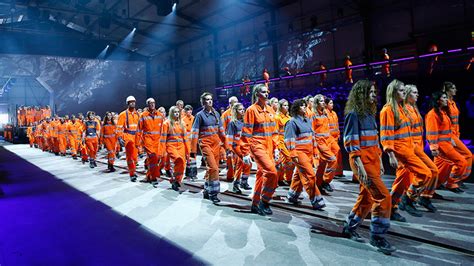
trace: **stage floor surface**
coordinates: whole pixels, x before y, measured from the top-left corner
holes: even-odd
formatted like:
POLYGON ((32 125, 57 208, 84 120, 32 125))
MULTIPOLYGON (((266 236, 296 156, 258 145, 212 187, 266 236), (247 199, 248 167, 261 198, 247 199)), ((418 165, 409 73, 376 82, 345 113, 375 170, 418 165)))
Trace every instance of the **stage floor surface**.
MULTIPOLYGON (((272 202, 273 215, 265 217, 250 213, 250 191, 244 191, 243 196, 231 193, 232 184, 222 180, 219 198, 223 201, 216 205, 202 198, 202 191, 204 169, 199 169, 198 179, 194 181, 185 180, 180 193, 171 190, 169 181, 163 180, 156 188, 149 184, 129 181, 124 155, 116 161, 117 171, 108 174, 104 150, 99 152, 97 168, 92 169, 78 161, 33 149, 26 145, 1 145, 0 150, 0 184, 6 195, 0 199, 1 226, 0 231, 0 265, 111 265, 161 265, 165 264, 264 265, 412 265, 416 264, 471 265, 474 259, 474 186, 470 183, 465 193, 457 194, 444 190, 438 191, 445 199, 432 201, 438 209, 438 213, 423 212, 423 217, 417 218, 401 212, 408 219, 407 223, 392 222, 388 239, 398 250, 389 257, 377 252, 367 243, 357 243, 341 237, 342 223, 355 202, 359 190, 358 185, 350 182, 352 172, 344 171, 345 177, 335 179, 332 183, 335 191, 328 196, 324 196, 327 206, 324 211, 313 211, 305 194, 299 207, 285 202, 288 187, 278 187, 272 202)), ((358 230, 367 240, 369 220, 358 230)), ((144 177, 143 158, 137 167, 139 179, 144 177)), ((389 188, 394 176, 383 176, 384 181, 389 188)), ((253 188, 255 177, 253 173, 248 181, 253 188)), ((221 175, 224 179, 226 169, 222 170, 221 175)))

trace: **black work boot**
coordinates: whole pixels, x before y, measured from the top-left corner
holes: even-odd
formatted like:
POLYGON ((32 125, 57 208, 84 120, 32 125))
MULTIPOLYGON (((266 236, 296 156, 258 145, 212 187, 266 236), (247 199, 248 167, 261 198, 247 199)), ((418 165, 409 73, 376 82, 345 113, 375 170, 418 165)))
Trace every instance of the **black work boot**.
POLYGON ((137 175, 135 174, 131 176, 130 177, 130 181, 132 182, 136 182, 137 179, 137 175))
POLYGON ((233 187, 232 189, 234 193, 238 194, 242 194, 242 192, 239 187, 240 182, 236 181, 233 183, 233 187))
POLYGON ((358 242, 365 243, 365 240, 357 233, 355 229, 353 230, 352 231, 349 227, 349 224, 346 222, 344 222, 344 225, 342 233, 344 236, 345 237, 354 241, 358 242))
POLYGON ((269 203, 267 203, 261 200, 258 206, 258 210, 259 209, 266 215, 272 215, 273 213, 270 207, 269 203))
POLYGON ((178 191, 179 191, 180 184, 176 181, 173 181, 171 185, 173 190, 178 191))
POLYGON ((329 183, 323 182, 321 186, 322 189, 328 192, 333 192, 333 188, 331 187, 329 183))
POLYGON ((437 209, 432 203, 430 199, 431 198, 425 197, 420 197, 418 201, 418 204, 424 207, 430 212, 436 213, 437 209))
POLYGON ((411 215, 417 217, 421 217, 423 216, 421 212, 415 208, 414 201, 411 199, 405 194, 406 195, 403 195, 401 200, 402 200, 400 204, 401 205, 403 206, 403 209, 411 215))
POLYGON ((95 166, 92 160, 89 162, 89 164, 90 168, 94 168, 95 166))
POLYGON ((377 251, 381 252, 386 255, 392 255, 390 254, 396 251, 396 248, 391 245, 384 237, 377 237, 371 236, 370 243, 371 245, 377 249, 377 251))
POLYGON ((213 194, 211 195, 210 193, 209 197, 209 201, 210 199, 215 205, 215 203, 219 203, 220 201, 220 200, 217 196, 217 194, 213 194))
POLYGON ((250 190, 253 188, 249 186, 248 182, 241 182, 240 187, 241 188, 245 190, 250 190))
POLYGON ((406 222, 406 218, 401 215, 400 214, 396 208, 392 208, 390 219, 390 220, 395 221, 402 222, 406 222))

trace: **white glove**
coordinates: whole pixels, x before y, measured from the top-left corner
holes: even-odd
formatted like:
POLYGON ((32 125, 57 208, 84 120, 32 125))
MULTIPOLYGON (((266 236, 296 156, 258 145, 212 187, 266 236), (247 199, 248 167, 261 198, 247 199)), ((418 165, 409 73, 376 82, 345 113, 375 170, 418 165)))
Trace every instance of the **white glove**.
POLYGON ((251 160, 250 155, 247 155, 242 158, 242 159, 244 163, 244 164, 248 165, 251 164, 251 160))
POLYGON ((275 149, 274 152, 274 158, 276 162, 278 161, 280 157, 280 153, 278 149, 275 149))

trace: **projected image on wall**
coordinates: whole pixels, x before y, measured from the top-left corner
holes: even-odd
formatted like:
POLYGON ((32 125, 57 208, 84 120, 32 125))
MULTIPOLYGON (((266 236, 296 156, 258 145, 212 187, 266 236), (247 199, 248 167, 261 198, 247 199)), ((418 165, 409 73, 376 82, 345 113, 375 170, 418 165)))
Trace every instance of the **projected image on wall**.
POLYGON ((0 55, 0 77, 2 84, 8 82, 8 89, 1 97, 10 104, 32 106, 53 105, 59 115, 95 110, 98 114, 102 114, 106 111, 121 111, 125 106, 125 98, 129 95, 134 95, 138 103, 144 103, 146 95, 146 75, 144 62, 108 60, 101 60, 47 56, 25 55, 0 55))

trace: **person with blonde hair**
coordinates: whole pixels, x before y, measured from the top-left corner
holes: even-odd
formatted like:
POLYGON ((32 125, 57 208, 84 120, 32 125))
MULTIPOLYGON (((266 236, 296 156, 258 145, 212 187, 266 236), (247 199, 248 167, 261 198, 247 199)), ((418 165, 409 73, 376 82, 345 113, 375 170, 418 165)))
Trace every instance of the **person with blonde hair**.
POLYGON ((373 83, 368 80, 359 80, 353 86, 348 97, 345 108, 344 135, 344 146, 349 155, 349 162, 352 170, 358 178, 360 191, 356 202, 346 220, 344 224, 343 233, 346 237, 358 242, 364 242, 363 238, 357 233, 357 229, 369 213, 371 213, 370 238, 370 244, 375 247, 379 251, 385 254, 390 254, 396 250, 386 239, 385 236, 390 226, 390 215, 391 205, 390 194, 381 177, 384 171, 381 156, 382 152, 379 147, 378 128, 376 120, 377 92, 373 83))
POLYGON ((245 110, 244 106, 240 103, 235 103, 231 109, 231 119, 227 126, 226 135, 226 145, 228 150, 231 151, 230 158, 231 156, 234 171, 233 178, 233 192, 239 194, 243 193, 240 189, 250 190, 251 188, 248 183, 248 179, 250 174, 251 167, 251 163, 244 163, 241 157, 239 156, 240 152, 240 140, 242 131, 243 123, 243 118, 245 110))
MULTIPOLYGON (((404 101, 406 97, 406 92, 405 85, 400 81, 395 79, 388 85, 386 95, 386 103, 382 109, 380 115, 381 141, 384 151, 388 154, 391 167, 395 168, 404 167, 414 175, 410 187, 402 197, 398 208, 403 209, 413 216, 421 217, 422 213, 417 209, 414 203, 420 195, 420 192, 429 187, 430 181, 432 178, 432 173, 428 167, 414 152, 415 148, 411 135, 411 121, 406 109, 404 101)), ((397 209, 392 206, 392 218, 399 216, 397 209)))
POLYGON ((277 163, 278 185, 283 186, 288 186, 291 182, 292 177, 295 167, 295 166, 291 159, 290 154, 286 146, 284 141, 285 127, 286 123, 290 120, 289 109, 289 102, 285 99, 281 99, 278 103, 278 109, 275 118, 278 135, 279 138, 278 147, 280 154, 280 159, 277 163))
POLYGON ((167 120, 163 123, 162 136, 162 142, 165 146, 165 149, 173 167, 173 176, 170 180, 171 185, 173 190, 179 191, 184 173, 187 158, 189 158, 190 150, 186 129, 182 121, 180 108, 176 106, 172 106, 169 110, 169 115, 167 120))
POLYGON ((277 172, 275 166, 275 159, 278 159, 279 153, 275 127, 274 113, 272 108, 266 104, 268 98, 269 92, 268 88, 263 84, 259 84, 254 86, 252 94, 252 105, 246 109, 244 120, 240 142, 241 155, 245 164, 250 164, 250 153, 257 164, 256 182, 253 193, 251 211, 260 215, 269 215, 273 213, 270 207, 269 203, 277 186, 277 172))
POLYGON ((112 112, 109 111, 105 114, 101 130, 101 143, 103 143, 107 151, 108 168, 109 172, 114 172, 115 170, 114 166, 116 147, 118 135, 117 137, 117 128, 112 112))

